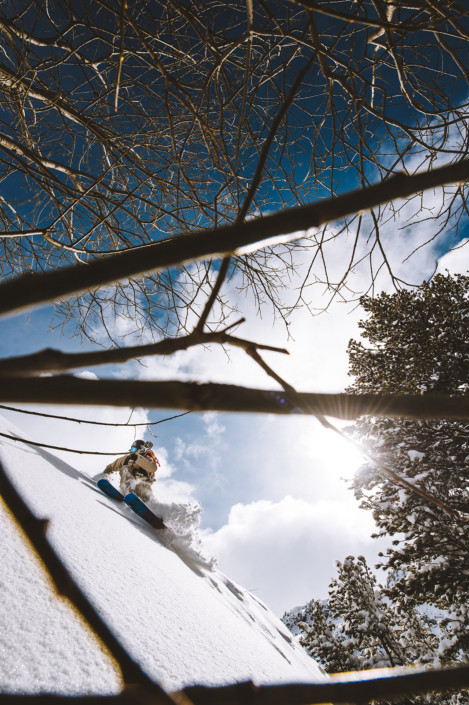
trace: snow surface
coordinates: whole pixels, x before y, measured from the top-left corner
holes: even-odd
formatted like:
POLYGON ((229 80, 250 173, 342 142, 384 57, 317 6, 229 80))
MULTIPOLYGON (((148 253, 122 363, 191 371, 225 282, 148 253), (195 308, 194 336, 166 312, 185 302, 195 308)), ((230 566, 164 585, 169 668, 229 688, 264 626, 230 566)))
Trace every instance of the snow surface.
MULTIPOLYGON (((130 509, 104 496, 90 478, 43 449, 2 438, 0 442, 0 460, 19 491, 37 517, 51 519, 47 536, 69 570, 123 644, 150 675, 171 691, 194 683, 216 685, 253 679, 256 683, 317 682, 326 678, 277 617, 259 600, 213 567, 213 560, 203 554, 190 508, 170 503, 160 507, 179 535, 173 548, 161 542, 154 531, 130 509)), ((69 694, 118 693, 122 685, 114 664, 66 600, 57 597, 47 575, 4 506, 0 504, 0 690, 4 692, 51 692, 69 694)), ((0 416, 0 431, 26 439, 28 437, 11 423, 0 416)))

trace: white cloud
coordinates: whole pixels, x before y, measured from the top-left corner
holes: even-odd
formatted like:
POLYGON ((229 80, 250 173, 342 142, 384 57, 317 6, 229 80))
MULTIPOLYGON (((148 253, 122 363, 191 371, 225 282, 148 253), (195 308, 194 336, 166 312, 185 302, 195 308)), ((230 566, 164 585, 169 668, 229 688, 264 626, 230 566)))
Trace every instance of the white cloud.
POLYGON ((458 243, 457 248, 446 253, 439 261, 438 272, 443 273, 444 275, 446 269, 451 274, 459 273, 467 275, 469 268, 469 238, 465 238, 458 243))
POLYGON ((153 450, 156 456, 160 463, 160 467, 158 470, 158 479, 164 479, 169 478, 173 473, 175 469, 173 465, 169 462, 168 457, 168 452, 166 448, 158 445, 154 445, 153 450))
POLYGON ((83 371, 73 374, 76 378, 92 380, 96 380, 99 378, 98 377, 94 372, 90 371, 83 371))
POLYGON ((247 505, 237 504, 231 510, 228 523, 215 533, 205 532, 204 537, 208 550, 220 556, 219 568, 248 589, 252 590, 280 616, 287 610, 315 598, 320 599, 327 597, 327 588, 331 578, 335 576, 335 560, 341 560, 351 553, 365 555, 372 565, 380 549, 379 542, 369 538, 374 528, 372 517, 366 511, 357 512, 353 499, 346 501, 321 500, 313 504, 301 498, 287 496, 278 502, 262 500, 247 505))
POLYGON ((220 425, 218 421, 219 416, 217 412, 206 412, 203 416, 203 420, 206 425, 208 435, 215 438, 219 438, 224 432, 226 430, 225 427, 220 425))
POLYGON ((217 484, 217 469, 220 465, 223 455, 229 447, 229 442, 221 438, 226 428, 218 423, 218 414, 214 412, 202 414, 202 418, 205 428, 205 433, 199 433, 196 440, 187 441, 179 437, 175 437, 174 448, 174 456, 179 468, 186 472, 200 476, 200 468, 202 467, 203 481, 207 481, 209 476, 212 484, 217 484))
MULTIPOLYGON (((237 311, 229 320, 244 314, 247 320, 233 335, 269 345, 288 348, 289 356, 261 350, 261 354, 282 378, 299 389, 322 392, 339 392, 349 383, 346 348, 351 337, 359 337, 358 322, 363 315, 357 303, 358 296, 369 289, 372 271, 376 277, 375 292, 394 290, 388 270, 376 241, 368 242, 363 233, 356 249, 356 260, 360 261, 349 274, 347 295, 354 301, 347 303, 339 295, 326 313, 313 317, 304 303, 289 316, 291 340, 283 323, 276 324, 268 303, 262 308, 262 315, 256 314, 256 305, 252 293, 243 291, 242 275, 238 273, 224 284, 223 293, 227 303, 237 311), (373 266, 366 254, 374 248, 373 266)), ((155 357, 144 360, 145 367, 133 365, 132 372, 142 379, 174 379, 222 382, 261 388, 278 388, 277 383, 265 374, 243 350, 228 346, 211 345, 206 347, 196 347, 165 358, 155 357)), ((388 209, 386 215, 387 220, 380 229, 380 240, 394 274, 404 282, 419 284, 433 273, 437 257, 445 240, 445 235, 418 250, 433 234, 436 228, 419 218, 411 227, 405 227, 412 220, 417 204, 402 204, 395 218, 388 209), (408 258, 415 249, 415 254, 408 258)), ((329 242, 323 247, 329 281, 340 282, 355 246, 355 236, 352 232, 329 242)), ((332 291, 327 292, 323 284, 315 283, 315 275, 324 278, 325 273, 318 264, 303 294, 313 313, 323 309, 331 299, 332 291)), ((295 254, 298 275, 283 293, 287 304, 292 305, 298 297, 298 288, 313 256, 310 251, 295 254)), ((437 210, 441 203, 441 188, 424 193, 423 202, 426 213, 437 210)), ((452 254, 455 261, 464 250, 459 250, 442 258, 440 269, 444 262, 450 263, 452 254)), ((362 233, 366 232, 372 217, 365 215, 362 233)), ((337 229, 332 224, 331 232, 337 229)))

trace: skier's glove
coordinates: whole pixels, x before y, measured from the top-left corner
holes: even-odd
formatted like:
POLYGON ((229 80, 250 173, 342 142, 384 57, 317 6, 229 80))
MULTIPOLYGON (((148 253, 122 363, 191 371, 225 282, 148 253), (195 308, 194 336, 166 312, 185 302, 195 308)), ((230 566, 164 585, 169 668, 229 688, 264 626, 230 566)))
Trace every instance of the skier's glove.
POLYGON ((135 462, 137 459, 137 454, 132 454, 127 457, 125 464, 128 464, 130 460, 131 461, 135 462))

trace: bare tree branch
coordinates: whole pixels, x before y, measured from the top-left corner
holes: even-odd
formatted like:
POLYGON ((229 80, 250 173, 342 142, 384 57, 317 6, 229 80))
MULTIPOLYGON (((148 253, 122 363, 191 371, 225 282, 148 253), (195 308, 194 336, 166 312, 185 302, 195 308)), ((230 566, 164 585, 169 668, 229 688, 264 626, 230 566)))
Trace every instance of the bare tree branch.
POLYGON ((367 703, 375 699, 390 698, 401 695, 416 694, 431 691, 439 692, 447 690, 457 690, 469 684, 469 666, 424 672, 371 679, 366 678, 366 672, 361 672, 365 679, 354 682, 341 682, 322 684, 304 684, 261 686, 255 686, 252 682, 214 688, 199 686, 186 687, 183 691, 197 705, 239 705, 244 702, 253 705, 300 705, 324 703, 367 703))
POLYGON ((122 456, 127 454, 130 451, 126 450, 118 452, 103 452, 80 450, 72 449, 64 447, 60 447, 27 440, 7 434, 0 432, 0 436, 18 442, 33 446, 57 450, 67 452, 78 454, 111 456, 118 455, 122 456))
MULTIPOLYGON (((401 23, 393 23, 378 19, 371 19, 361 16, 357 13, 353 14, 349 14, 332 9, 326 5, 321 5, 314 2, 314 0, 290 0, 291 2, 305 7, 313 11, 330 17, 360 24, 371 27, 379 27, 390 31, 403 32, 430 31, 434 29, 438 22, 429 22, 428 24, 403 22, 401 23)), ((408 8, 412 7, 417 9, 424 9, 424 4, 415 0, 412 2, 405 2, 405 7, 408 8)), ((468 13, 464 11, 460 16, 466 16, 468 13)), ((396 2, 392 4, 397 6, 402 3, 396 2)))
MULTIPOLYGON (((367 457, 386 475, 395 482, 440 508, 447 514, 452 515, 456 513, 447 503, 432 493, 421 489, 395 472, 386 464, 382 462, 376 462, 369 456, 365 448, 337 428, 325 418, 324 414, 315 414, 316 418, 320 421, 322 425, 340 436, 347 442, 356 447, 363 455, 367 457)), ((265 362, 256 350, 253 349, 245 351, 258 363, 267 374, 278 382, 283 387, 284 391, 296 394, 298 400, 298 394, 295 389, 274 372, 265 362)), ((304 410, 307 414, 310 409, 305 403, 304 410)), ((315 413, 312 409, 310 413, 315 413)))
POLYGON ((29 355, 11 358, 0 359, 0 377, 14 375, 28 377, 44 372, 61 371, 107 364, 116 364, 153 355, 170 355, 178 351, 186 350, 192 346, 212 344, 230 345, 247 350, 258 349, 285 354, 289 354, 287 350, 245 340, 230 335, 224 330, 212 333, 200 333, 196 330, 192 333, 183 337, 165 340, 152 344, 85 353, 64 353, 58 350, 48 349, 29 355))
POLYGON ((382 415, 399 418, 442 419, 469 419, 469 396, 453 397, 449 396, 373 395, 296 393, 273 390, 253 389, 231 385, 210 383, 202 384, 173 381, 107 380, 86 380, 67 375, 59 375, 50 377, 17 378, 5 377, 0 386, 0 401, 12 403, 39 403, 90 405, 175 409, 198 411, 210 411, 256 413, 323 415, 348 420, 354 420, 363 415, 382 415))
MULTIPOLYGON (((199 312, 200 294, 210 294, 214 256, 229 257, 240 243, 225 240, 224 226, 239 227, 242 220, 340 195, 346 183, 348 188, 390 178, 418 162, 420 169, 463 159, 468 153, 467 54, 469 43, 469 13, 463 5, 404 0, 387 3, 364 0, 347 12, 325 0, 273 3, 194 1, 110 3, 93 0, 72 10, 69 1, 52 3, 45 14, 40 3, 21 4, 14 0, 1 7, 2 60, 0 67, 1 138, 0 143, 0 273, 3 281, 28 273, 50 272, 79 261, 91 265, 109 253, 133 251, 142 264, 155 243, 196 232, 219 232, 218 242, 193 253, 183 252, 186 263, 201 258, 196 267, 157 260, 131 268, 138 275, 107 274, 106 282, 125 280, 98 290, 99 281, 75 282, 73 291, 84 293, 56 301, 54 326, 73 321, 76 334, 93 340, 96 321, 104 328, 112 316, 131 315, 135 333, 156 338, 187 333, 186 322, 199 312), (110 109, 118 92, 119 112, 110 109)), ((373 286, 384 257, 396 288, 404 284, 393 271, 380 228, 404 210, 420 218, 427 199, 409 196, 405 203, 376 209, 376 220, 361 219, 358 233, 354 217, 318 237, 313 231, 293 241, 235 254, 229 270, 254 297, 258 307, 270 306, 284 320, 292 310, 282 293, 293 277, 301 278, 298 306, 311 306, 305 296, 312 284, 326 285, 331 297, 355 298, 346 282, 357 263, 370 261, 369 286, 373 286), (345 235, 356 241, 350 258, 331 280, 326 243, 345 235)), ((462 183, 456 191, 445 189, 437 207, 428 212, 429 242, 446 228, 462 229, 468 186, 462 183)), ((216 324, 222 324, 231 310, 219 291, 216 324)), ((270 236, 258 218, 258 237, 249 238, 249 244, 270 236)), ((299 231, 323 219, 293 225, 299 231)), ((277 231, 280 236, 290 231, 288 221, 277 231)), ((415 251, 411 230, 408 253, 415 251)))
POLYGON ((247 222, 241 225, 235 225, 157 243, 146 248, 144 257, 138 252, 127 252, 82 266, 60 269, 54 272, 37 275, 25 275, 0 286, 0 314, 12 312, 30 305, 52 301, 64 296, 153 270, 166 268, 209 256, 232 253, 237 249, 273 237, 306 230, 382 204, 432 188, 469 179, 469 159, 414 175, 398 174, 379 184, 357 191, 353 191, 337 197, 247 222))
POLYGON ((3 405, 0 405, 1 409, 24 414, 56 419, 66 421, 75 422, 81 424, 95 425, 117 427, 122 427, 135 428, 143 426, 153 426, 193 413, 190 411, 170 417, 154 422, 147 422, 134 424, 128 423, 123 424, 104 422, 100 422, 55 415, 31 411, 3 405))
MULTIPOLYGON (((374 699, 378 700, 430 692, 458 691, 469 684, 469 666, 425 671, 402 674, 402 668, 388 669, 385 676, 369 679, 369 671, 354 672, 354 681, 345 681, 342 676, 338 682, 333 675, 333 683, 317 684, 304 684, 300 683, 281 685, 257 686, 250 682, 218 687, 200 686, 191 686, 171 694, 177 705, 185 705, 188 701, 198 705, 315 705, 326 702, 343 703, 364 703, 374 699), (387 675, 391 669, 398 673, 392 676, 387 675)), ((68 705, 76 702, 80 705, 126 705, 132 703, 143 705, 149 702, 147 693, 137 691, 114 696, 83 696, 19 695, 0 694, 0 703, 23 705, 50 702, 54 705, 68 705)))
POLYGON ((58 595, 67 598, 71 602, 102 644, 115 660, 121 670, 125 684, 135 684, 145 687, 159 705, 174 705, 174 701, 158 684, 151 680, 148 676, 132 658, 113 634, 76 583, 50 544, 46 536, 49 521, 44 519, 37 519, 29 509, 10 481, 0 462, 0 494, 6 505, 41 561, 55 585, 58 595))

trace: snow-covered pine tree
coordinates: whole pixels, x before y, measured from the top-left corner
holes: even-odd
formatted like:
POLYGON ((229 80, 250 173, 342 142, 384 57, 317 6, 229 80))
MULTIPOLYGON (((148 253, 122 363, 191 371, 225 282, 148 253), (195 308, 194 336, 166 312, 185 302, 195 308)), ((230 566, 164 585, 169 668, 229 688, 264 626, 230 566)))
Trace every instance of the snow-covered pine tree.
POLYGON ((364 295, 359 302, 369 317, 359 322, 362 332, 361 336, 367 339, 368 345, 364 346, 362 342, 351 340, 348 348, 350 367, 349 374, 356 378, 351 390, 363 393, 455 393, 468 383, 469 365, 469 277, 458 274, 454 276, 437 274, 430 282, 424 281, 420 287, 389 295, 384 293, 373 298, 364 295))
POLYGON ((294 634, 299 634, 300 642, 315 660, 322 664, 328 673, 415 664, 425 664, 433 661, 438 647, 438 640, 410 603, 398 609, 383 596, 383 589, 371 572, 364 557, 348 556, 343 563, 337 562, 338 577, 332 580, 329 589, 329 600, 322 602, 313 600, 300 610, 295 610, 283 616, 283 621, 294 634))
POLYGON ((327 601, 322 602, 313 599, 302 608, 285 614, 282 619, 285 624, 293 634, 299 636, 300 643, 317 662, 321 664, 327 673, 336 673, 359 669, 361 665, 360 659, 354 652, 354 647, 350 648, 350 641, 342 632, 333 619, 327 601))
POLYGON ((384 419, 366 419, 360 421, 354 432, 375 456, 387 462, 392 469, 418 486, 431 491, 463 515, 448 515, 417 495, 386 479, 368 462, 360 469, 351 483, 357 497, 361 502, 361 507, 372 511, 380 534, 397 535, 393 549, 388 549, 384 567, 405 568, 403 575, 388 592, 394 598, 412 599, 415 604, 429 603, 445 611, 466 603, 469 591, 469 564, 468 525, 464 520, 469 508, 467 487, 469 480, 469 468, 466 460, 469 450, 466 446, 469 434, 461 424, 440 422, 419 423, 411 421, 384 419))
MULTIPOLYGON (((371 462, 366 462, 355 475, 352 487, 363 508, 372 511, 381 535, 385 534, 397 537, 382 564, 384 568, 404 569, 402 577, 388 591, 389 598, 402 605, 428 603, 446 611, 458 613, 456 618, 442 622, 443 634, 440 649, 441 660, 466 659, 469 642, 469 616, 465 608, 469 595, 469 525, 465 520, 469 511, 469 425, 456 422, 433 421, 428 422, 364 417, 348 432, 368 448, 371 455, 387 462, 393 470, 415 484, 437 495, 455 510, 451 516, 383 476, 371 462)), ((469 277, 438 275, 417 289, 391 295, 383 294, 373 299, 365 297, 360 300, 369 317, 360 324, 369 346, 353 340, 349 343, 350 373, 356 378, 349 391, 357 392, 466 394, 469 368, 469 277)))
POLYGON ((347 638, 344 646, 352 646, 359 657, 361 670, 377 667, 392 667, 405 664, 407 660, 397 634, 398 624, 394 613, 383 600, 381 594, 381 586, 377 586, 376 578, 369 569, 363 556, 358 557, 348 556, 343 563, 337 562, 338 578, 332 580, 329 591, 329 606, 332 618, 341 621, 340 630, 347 638))

